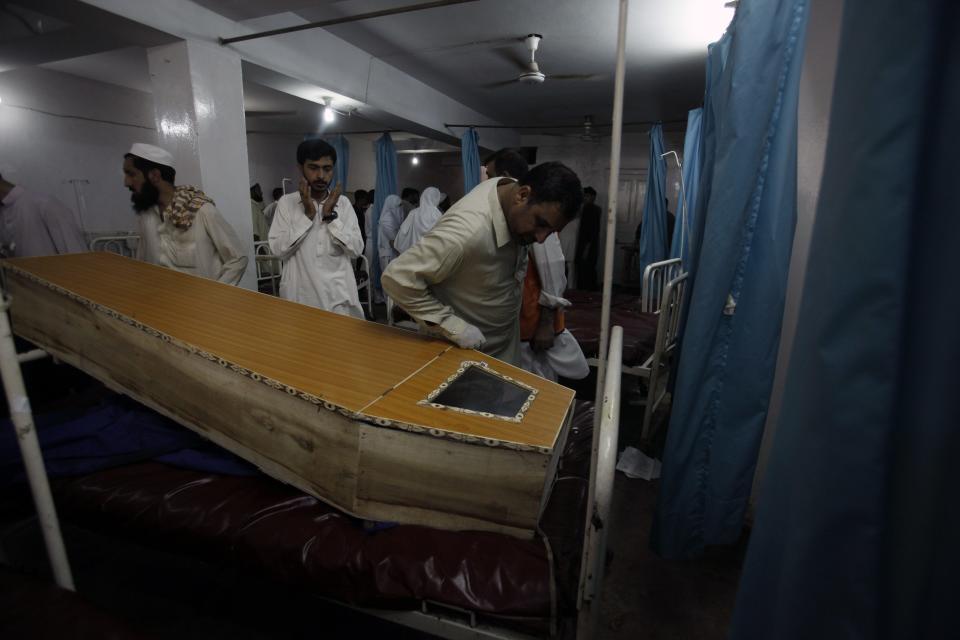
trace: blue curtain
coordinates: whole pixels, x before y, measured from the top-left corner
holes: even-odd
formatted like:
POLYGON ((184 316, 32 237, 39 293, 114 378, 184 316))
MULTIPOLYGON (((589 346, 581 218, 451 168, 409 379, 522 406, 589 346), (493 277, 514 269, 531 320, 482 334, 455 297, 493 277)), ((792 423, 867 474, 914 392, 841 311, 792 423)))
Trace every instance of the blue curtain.
POLYGON ((331 137, 327 137, 316 134, 308 134, 304 136, 304 140, 321 138, 333 147, 337 154, 337 162, 335 168, 336 182, 341 185, 344 195, 347 191, 347 182, 349 166, 349 141, 341 134, 331 137))
POLYGON ((662 125, 656 124, 650 130, 650 152, 647 187, 639 240, 639 267, 641 277, 647 265, 664 260, 668 254, 667 221, 665 194, 666 166, 663 157, 663 146, 662 125))
POLYGON ((461 136, 461 150, 464 179, 464 194, 468 193, 480 183, 480 176, 479 137, 477 130, 471 127, 461 136))
POLYGON ((372 235, 367 241, 373 243, 373 263, 370 267, 373 273, 372 280, 376 288, 380 291, 380 281, 381 271, 379 262, 378 239, 379 218, 384 202, 389 195, 399 195, 397 173, 397 156, 394 144, 389 133, 384 133, 375 143, 377 173, 376 177, 375 198, 374 202, 368 211, 373 216, 371 225, 372 235))
POLYGON ((731 635, 735 640, 828 638, 927 639, 957 637, 955 614, 960 604, 955 572, 960 563, 960 512, 957 508, 957 462, 960 457, 960 397, 956 387, 960 362, 960 263, 953 257, 960 242, 956 197, 956 144, 960 137, 960 5, 954 0, 919 0, 906 4, 889 0, 845 0, 827 152, 796 336, 789 365, 785 394, 738 594, 731 635))
POLYGON ((698 108, 688 112, 688 118, 684 142, 683 165, 682 171, 683 185, 676 211, 676 218, 673 236, 671 242, 670 258, 681 258, 682 264, 686 267, 689 263, 690 230, 693 228, 692 217, 696 204, 702 162, 701 149, 701 128, 703 109, 698 108))
POLYGON ((739 537, 750 492, 773 379, 796 214, 796 133, 798 90, 807 14, 807 0, 781 0, 740 5, 724 40, 709 52, 708 114, 704 115, 704 174, 698 198, 687 317, 680 354, 652 544, 666 558, 697 555, 706 544, 731 543, 739 537))
POLYGON ((349 164, 349 142, 341 133, 330 139, 327 140, 334 148, 337 153, 338 159, 335 169, 337 181, 341 186, 343 193, 346 194, 348 188, 347 183, 349 164))

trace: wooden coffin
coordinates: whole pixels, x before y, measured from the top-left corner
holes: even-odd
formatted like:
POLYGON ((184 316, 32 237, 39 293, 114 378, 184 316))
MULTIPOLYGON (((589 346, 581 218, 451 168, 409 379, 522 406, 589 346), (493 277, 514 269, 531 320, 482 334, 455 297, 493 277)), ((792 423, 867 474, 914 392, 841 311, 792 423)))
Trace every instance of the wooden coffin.
POLYGON ((359 517, 448 528, 493 530, 529 536, 546 502, 570 418, 573 392, 485 355, 374 323, 356 320, 107 253, 92 253, 4 261, 14 331, 115 389, 172 418, 253 463, 270 475, 359 517), (505 384, 516 414, 500 416, 456 407, 498 391, 505 384), (478 377, 487 391, 480 395, 468 381, 478 377))

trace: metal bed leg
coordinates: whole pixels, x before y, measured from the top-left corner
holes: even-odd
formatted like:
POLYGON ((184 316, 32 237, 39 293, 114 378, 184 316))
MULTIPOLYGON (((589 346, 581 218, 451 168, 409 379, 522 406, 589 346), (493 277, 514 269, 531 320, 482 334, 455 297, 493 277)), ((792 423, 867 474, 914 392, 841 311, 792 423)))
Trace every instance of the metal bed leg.
POLYGON ((58 586, 71 591, 76 591, 45 469, 28 397, 26 392, 8 316, 9 298, 4 291, 0 290, 0 366, 6 396, 33 498, 36 506, 48 554, 58 586))
POLYGON ((612 330, 602 402, 596 409, 600 414, 599 426, 595 427, 591 462, 590 491, 588 496, 587 513, 578 602, 577 640, 586 640, 594 637, 598 626, 602 585, 606 558, 606 547, 617 456, 619 424, 622 340, 622 327, 614 326, 612 330))

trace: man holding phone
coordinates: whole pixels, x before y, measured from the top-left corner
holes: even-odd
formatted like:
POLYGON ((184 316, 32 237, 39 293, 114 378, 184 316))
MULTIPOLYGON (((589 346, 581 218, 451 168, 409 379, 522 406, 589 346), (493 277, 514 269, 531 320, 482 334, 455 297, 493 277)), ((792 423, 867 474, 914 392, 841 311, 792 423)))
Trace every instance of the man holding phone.
POLYGON ((364 246, 356 214, 347 197, 341 195, 341 185, 334 185, 334 169, 337 159, 336 151, 327 142, 317 139, 303 141, 297 148, 297 162, 302 173, 298 191, 285 195, 278 201, 269 235, 270 251, 279 257, 283 266, 280 288, 282 298, 336 313, 364 319, 352 265, 363 252, 364 246))

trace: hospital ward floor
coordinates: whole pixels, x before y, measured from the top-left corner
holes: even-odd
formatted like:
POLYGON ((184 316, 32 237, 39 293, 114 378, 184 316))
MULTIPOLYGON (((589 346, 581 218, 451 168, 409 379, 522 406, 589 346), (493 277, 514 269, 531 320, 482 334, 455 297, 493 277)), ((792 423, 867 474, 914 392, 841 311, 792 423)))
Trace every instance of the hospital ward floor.
MULTIPOLYGON (((0 508, 0 638, 108 637, 75 633, 92 605, 93 615, 119 621, 126 628, 149 637, 183 640, 221 638, 260 640, 276 638, 433 638, 279 586, 252 580, 238 573, 184 556, 170 554, 116 537, 109 537, 67 524, 63 530, 80 597, 74 598, 50 586, 41 534, 34 518, 6 518, 0 508)), ((731 617, 746 541, 732 547, 708 550, 704 557, 691 561, 664 561, 649 550, 648 540, 659 483, 629 478, 618 472, 615 483, 609 541, 609 565, 604 587, 598 640, 642 639, 725 639, 731 617)), ((626 389, 622 408, 620 446, 637 445, 641 414, 626 389)), ((641 447, 649 454, 657 456, 663 440, 662 428, 657 438, 641 447)), ((589 393, 590 380, 578 386, 583 394, 589 393)))

